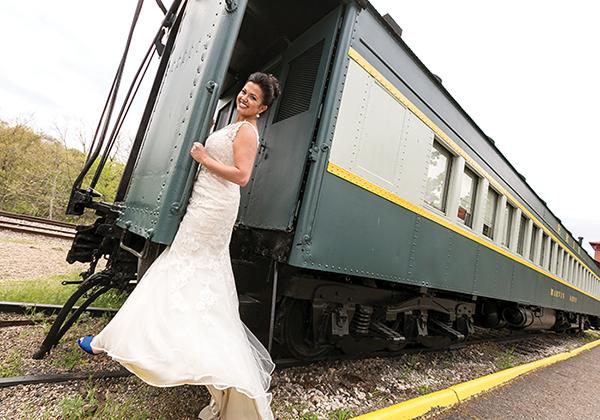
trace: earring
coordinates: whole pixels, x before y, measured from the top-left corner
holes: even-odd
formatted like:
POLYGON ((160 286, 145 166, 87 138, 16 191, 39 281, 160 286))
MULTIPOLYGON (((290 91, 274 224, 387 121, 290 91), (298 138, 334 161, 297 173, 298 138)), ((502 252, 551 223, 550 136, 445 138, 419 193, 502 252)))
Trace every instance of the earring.
POLYGON ((258 114, 256 115, 257 119, 260 118, 260 114, 258 114))

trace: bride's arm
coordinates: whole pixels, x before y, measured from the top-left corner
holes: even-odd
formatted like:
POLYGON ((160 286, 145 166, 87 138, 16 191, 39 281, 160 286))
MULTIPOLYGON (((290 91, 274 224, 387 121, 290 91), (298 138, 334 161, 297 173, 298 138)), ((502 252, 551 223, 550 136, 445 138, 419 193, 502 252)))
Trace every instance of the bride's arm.
POLYGON ((192 157, 202 165, 220 177, 241 186, 245 186, 249 181, 255 158, 257 147, 256 135, 254 129, 246 124, 241 125, 233 142, 234 162, 234 166, 229 166, 221 163, 207 156, 204 146, 199 143, 194 143, 191 152, 192 157))

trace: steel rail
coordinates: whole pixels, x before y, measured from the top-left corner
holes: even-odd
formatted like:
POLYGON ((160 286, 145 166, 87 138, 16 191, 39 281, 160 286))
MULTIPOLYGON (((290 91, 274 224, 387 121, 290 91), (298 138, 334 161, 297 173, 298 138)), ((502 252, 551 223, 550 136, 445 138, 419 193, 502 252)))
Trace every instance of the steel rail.
POLYGON ((85 372, 47 375, 45 374, 26 376, 0 378, 0 388, 22 385, 46 383, 54 383, 78 380, 100 379, 111 378, 116 378, 129 376, 132 374, 127 370, 123 368, 115 371, 101 371, 90 374, 85 372))
POLYGON ((66 228, 75 230, 76 224, 39 217, 19 214, 2 211, 0 211, 0 217, 5 217, 13 219, 22 220, 26 221, 39 223, 47 225, 52 225, 66 228))
POLYGON ((76 224, 36 217, 32 216, 22 215, 0 211, 0 230, 7 230, 15 232, 33 234, 72 240, 75 236, 76 224))
MULTIPOLYGON (((37 314, 40 312, 51 315, 57 313, 62 309, 62 305, 42 304, 32 303, 14 302, 0 301, 0 312, 6 312, 24 314, 28 311, 34 310, 37 314)), ((118 309, 109 309, 93 307, 89 307, 85 310, 92 316, 103 316, 104 314, 113 315, 117 313, 118 309)), ((73 310, 79 309, 79 306, 74 306, 73 310)))

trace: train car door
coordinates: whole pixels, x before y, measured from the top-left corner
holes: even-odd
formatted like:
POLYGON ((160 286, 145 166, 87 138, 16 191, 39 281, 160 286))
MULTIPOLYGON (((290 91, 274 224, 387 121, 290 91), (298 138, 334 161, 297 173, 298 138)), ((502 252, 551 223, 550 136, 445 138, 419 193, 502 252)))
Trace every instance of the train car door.
POLYGON ((119 226, 156 243, 171 244, 185 210, 197 167, 189 152, 194 141, 205 138, 210 128, 213 114, 247 5, 247 0, 217 2, 213 0, 188 0, 171 57, 136 166, 133 172, 121 216, 118 221, 119 226))
POLYGON ((278 64, 274 66, 282 88, 282 94, 263 121, 258 120, 261 137, 259 149, 252 178, 242 192, 238 222, 244 226, 276 230, 288 230, 292 228, 303 178, 326 84, 328 70, 330 65, 343 8, 340 6, 292 42, 283 54, 278 64))

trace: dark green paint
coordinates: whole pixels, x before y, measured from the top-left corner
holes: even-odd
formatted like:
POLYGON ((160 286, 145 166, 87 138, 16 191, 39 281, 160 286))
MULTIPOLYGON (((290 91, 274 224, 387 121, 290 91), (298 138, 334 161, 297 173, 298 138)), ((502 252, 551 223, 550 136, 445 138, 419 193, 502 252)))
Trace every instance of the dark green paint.
POLYGON ((228 65, 245 9, 248 0, 239 0, 235 11, 226 11, 226 3, 207 0, 188 2, 186 13, 171 59, 140 156, 135 168, 118 225, 146 238, 151 237, 153 242, 167 244, 172 242, 186 207, 196 173, 197 163, 191 158, 189 151, 194 142, 205 140, 211 125, 212 117, 228 65))

